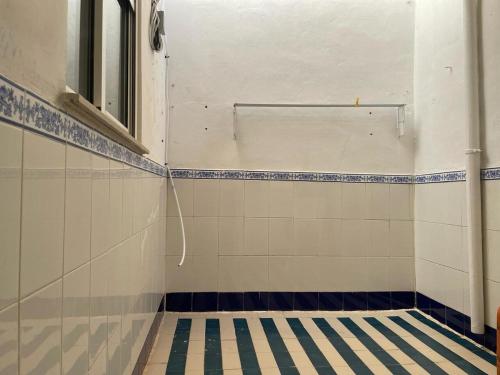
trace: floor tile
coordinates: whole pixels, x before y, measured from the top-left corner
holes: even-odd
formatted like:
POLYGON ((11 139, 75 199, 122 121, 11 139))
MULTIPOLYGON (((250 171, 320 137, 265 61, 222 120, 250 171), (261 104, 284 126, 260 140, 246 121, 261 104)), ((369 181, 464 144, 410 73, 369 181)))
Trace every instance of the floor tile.
POLYGON ((467 368, 476 368, 488 374, 495 374, 493 354, 480 348, 467 339, 450 332, 448 328, 430 317, 424 319, 413 310, 383 310, 379 311, 326 311, 304 312, 300 311, 254 312, 202 312, 166 313, 162 322, 145 371, 146 375, 165 374, 168 365, 167 375, 213 375, 217 374, 234 375, 287 375, 329 373, 332 369, 338 374, 355 374, 370 371, 375 374, 387 374, 406 371, 412 374, 425 374, 431 371, 454 374, 463 374, 467 368))

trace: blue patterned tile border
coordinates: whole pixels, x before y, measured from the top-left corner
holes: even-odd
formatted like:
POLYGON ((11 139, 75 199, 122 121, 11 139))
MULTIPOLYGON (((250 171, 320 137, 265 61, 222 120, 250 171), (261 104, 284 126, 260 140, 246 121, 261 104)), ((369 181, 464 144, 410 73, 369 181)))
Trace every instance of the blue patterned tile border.
MULTIPOLYGON (((208 170, 186 169, 172 169, 172 176, 176 178, 217 179, 249 180, 292 181, 321 182, 367 183, 402 184, 424 184, 435 183, 456 182, 465 181, 465 171, 449 171, 436 173, 417 175, 396 175, 364 174, 329 173, 319 172, 299 172, 277 171, 254 171, 232 170, 208 170)), ((489 168, 481 171, 481 178, 484 180, 500 180, 500 168, 489 168)))
POLYGON ((410 184, 414 181, 413 175, 380 175, 358 174, 327 173, 319 172, 299 172, 277 171, 255 171, 233 170, 208 170, 186 169, 172 169, 172 175, 174 178, 197 179, 220 179, 243 180, 284 181, 326 182, 372 183, 410 184))
POLYGON ((244 171, 232 170, 222 170, 224 171, 220 171, 219 174, 221 179, 226 179, 239 180, 244 179, 245 175, 245 173, 244 171))
POLYGON ((318 177, 318 180, 324 182, 341 182, 342 180, 342 174, 334 173, 320 173, 318 177))
POLYGON ((429 174, 415 175, 415 183, 418 184, 436 183, 451 182, 465 181, 465 171, 450 171, 446 172, 442 172, 429 174))
POLYGON ((0 75, 0 120, 13 125, 47 136, 56 140, 82 148, 161 176, 166 176, 166 168, 138 154, 115 142, 87 126, 63 111, 58 109, 42 98, 0 75))
POLYGON ((492 168, 484 169, 481 171, 481 178, 484 180, 500 180, 500 167, 496 168, 492 168))

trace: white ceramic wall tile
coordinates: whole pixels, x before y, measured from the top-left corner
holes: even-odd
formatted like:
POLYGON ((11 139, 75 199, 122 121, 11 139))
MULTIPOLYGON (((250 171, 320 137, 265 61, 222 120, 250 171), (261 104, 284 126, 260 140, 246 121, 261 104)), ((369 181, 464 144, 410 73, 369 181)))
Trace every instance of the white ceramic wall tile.
MULTIPOLYGON (((383 184, 371 183, 366 185, 367 205, 367 218, 372 219, 389 219, 390 215, 390 184, 383 184)), ((409 201, 408 204, 414 203, 409 201)))
POLYGON ((342 253, 341 242, 342 220, 338 219, 322 219, 318 221, 319 229, 319 255, 328 256, 341 256, 342 253))
POLYGON ((429 297, 438 301, 445 301, 445 296, 444 289, 439 279, 443 276, 442 269, 443 267, 427 260, 416 257, 415 261, 416 283, 416 290, 421 293, 429 297))
POLYGON ((450 307, 461 312, 465 311, 464 310, 464 279, 467 278, 467 273, 451 268, 446 267, 442 270, 445 271, 440 275, 440 279, 443 284, 445 291, 446 299, 445 297, 444 304, 450 307))
POLYGON ((366 256, 369 243, 369 224, 368 220, 342 220, 341 238, 340 242, 341 252, 343 256, 354 257, 366 256))
POLYGON ((62 280, 58 280, 22 301, 20 307, 20 374, 61 374, 61 329, 62 319, 61 315, 62 309, 62 280))
MULTIPOLYGON (((174 183, 175 185, 181 211, 183 216, 193 216, 194 190, 194 180, 190 179, 174 179, 174 183)), ((167 201, 167 216, 178 216, 177 206, 170 181, 168 182, 167 201)))
POLYGON ((87 264, 64 276, 63 283, 63 307, 62 330, 62 374, 86 374, 88 370, 89 321, 90 303, 90 265, 87 264))
MULTIPOLYGON (((18 297, 20 236, 21 208, 21 187, 22 165, 22 132, 20 129, 7 125, 0 122, 0 234, 2 251, 0 251, 0 292, 0 310, 16 302, 18 297)), ((6 363, 11 361, 6 360, 6 363)))
POLYGON ((218 289, 219 257, 216 255, 209 255, 207 256, 194 256, 192 260, 192 269, 193 273, 191 275, 192 280, 190 280, 192 287, 190 291, 197 292, 212 292, 218 289))
POLYGON ((301 255, 318 255, 319 251, 320 242, 320 238, 321 220, 315 219, 294 219, 294 254, 301 255))
POLYGON ((239 217, 244 215, 244 198, 245 200, 244 191, 244 180, 220 180, 219 185, 219 216, 234 216, 239 217))
POLYGON ((295 257, 293 256, 271 256, 268 261, 269 273, 269 291, 293 291, 293 281, 295 280, 294 269, 295 269, 293 261, 295 257))
POLYGON ((390 220, 390 231, 389 250, 391 256, 414 256, 414 221, 404 221, 390 220))
POLYGON ((192 235, 193 241, 192 250, 193 254, 200 255, 218 255, 218 218, 216 217, 195 217, 193 220, 193 231, 192 235))
POLYGON ((367 203, 366 184, 362 183, 342 183, 342 218, 351 219, 363 219, 367 217, 367 203))
POLYGON ((107 375, 119 375, 123 373, 121 367, 121 338, 119 333, 113 336, 108 342, 107 359, 107 375))
MULTIPOLYGON (((135 181, 135 191, 134 196, 133 215, 134 233, 137 233, 141 231, 147 226, 148 216, 148 193, 146 187, 146 183, 145 172, 137 170, 134 173, 133 177, 135 181)), ((107 240, 110 242, 110 239, 107 240)))
POLYGON ((389 249, 390 227, 388 220, 367 220, 368 229, 369 233, 367 250, 367 256, 372 257, 385 257, 389 255, 389 249))
MULTIPOLYGON (((0 373, 62 374, 87 374, 91 364, 90 373, 123 373, 131 372, 165 290, 165 267, 166 190, 165 179, 43 136, 0 123, 0 189, 4 194, 0 198, 0 236, 2 240, 0 259, 0 334, 3 345, 0 355, 0 373), (143 319, 144 324, 132 331, 132 322, 143 319), (119 244, 111 249, 112 242, 119 244)), ((208 259, 199 258, 195 272, 201 276, 196 282, 201 285, 206 277, 212 280, 211 291, 217 288, 218 257, 208 259), (210 263, 213 273, 203 272, 210 263)))
POLYGON ((247 180, 244 183, 244 188, 245 204, 244 215, 247 217, 269 217, 269 191, 271 182, 267 181, 247 180))
POLYGON ((319 218, 341 218, 342 206, 342 192, 341 183, 328 182, 319 182, 319 191, 318 190, 319 198, 317 216, 319 218))
POLYGON ((242 254, 244 251, 244 217, 219 217, 219 254, 223 255, 236 254, 242 254))
POLYGON ((123 233, 125 238, 129 238, 134 232, 134 204, 136 192, 135 193, 136 187, 135 179, 133 178, 134 170, 133 168, 125 164, 123 174, 124 174, 123 191, 123 216, 122 220, 123 226, 123 233))
POLYGON ((366 291, 367 287, 367 278, 368 276, 366 264, 367 264, 366 258, 354 257, 318 257, 318 272, 320 276, 320 291, 366 291))
POLYGON ((392 257, 388 259, 389 269, 388 267, 389 283, 389 290, 394 291, 411 291, 415 290, 415 261, 413 257, 392 257))
MULTIPOLYGON (((168 198, 167 193, 168 195, 167 180, 164 178, 158 177, 160 193, 160 217, 164 217, 167 216, 167 206, 168 198)), ((125 164, 124 163, 124 167, 127 171, 129 167, 129 166, 125 164)), ((168 182, 168 185, 170 185, 170 182, 168 182)))
POLYGON ((397 184, 390 184, 390 218, 400 220, 409 220, 413 218, 412 211, 413 202, 411 194, 411 185, 397 184))
POLYGON ((486 303, 485 308, 485 323, 491 327, 495 327, 497 323, 496 319, 498 306, 500 306, 500 283, 486 279, 485 284, 485 299, 486 303))
POLYGON ((484 211, 483 215, 484 219, 484 224, 487 229, 494 230, 500 230, 500 210, 497 208, 500 207, 500 181, 496 180, 491 181, 483 181, 483 200, 484 198, 483 206, 484 211))
POLYGON ((421 258, 459 270, 465 270, 466 258, 465 249, 463 245, 463 228, 459 226, 434 223, 422 222, 417 221, 415 224, 415 233, 416 255, 421 258))
POLYGON ((93 258, 103 253, 109 248, 110 242, 110 193, 109 164, 109 160, 96 155, 92 155, 92 203, 91 248, 91 257, 93 258))
POLYGON ((102 351, 104 352, 99 353, 99 355, 95 361, 92 365, 89 370, 89 375, 107 375, 107 355, 106 351, 102 351))
POLYGON ((345 281, 342 276, 343 274, 344 261, 343 258, 337 257, 328 257, 318 257, 318 267, 317 272, 319 276, 319 286, 318 290, 327 292, 332 291, 345 291, 345 281))
POLYGON ((416 270, 417 290, 422 293, 440 302, 461 312, 464 312, 464 279, 468 276, 464 272, 422 259, 416 258, 416 270))
POLYGON ((91 154, 75 147, 67 146, 66 157, 66 183, 65 206, 65 225, 64 248, 64 272, 68 272, 89 261, 90 257, 91 223, 91 175, 92 169, 91 154))
POLYGON ((269 218, 245 218, 244 223, 244 253, 247 255, 268 255, 269 243, 269 218))
POLYGON ((218 216, 219 200, 219 180, 207 180, 196 179, 194 182, 194 216, 218 216))
POLYGON ((293 207, 294 187, 292 182, 284 181, 271 181, 269 188, 269 217, 293 217, 293 207))
POLYGON ((489 279, 493 281, 500 282, 500 231, 486 230, 484 238, 484 243, 483 247, 484 251, 484 268, 485 278, 489 279))
MULTIPOLYGON (((119 332, 121 327, 121 316, 122 312, 121 299, 122 293, 127 291, 122 288, 127 279, 128 273, 124 263, 122 266, 122 261, 125 252, 129 250, 128 246, 123 243, 113 248, 106 256, 106 262, 109 268, 114 270, 106 274, 107 280, 107 321, 108 327, 107 337, 108 339, 108 344, 113 336, 120 336, 119 332)), ((144 292, 153 294, 152 283, 154 276, 154 268, 151 263, 152 255, 152 244, 151 227, 140 234, 140 248, 138 250, 142 255, 142 259, 141 269, 149 269, 150 276, 145 283, 141 283, 144 292)))
POLYGON ((61 143, 53 141, 48 138, 25 132, 24 136, 23 187, 21 255, 21 295, 26 296, 62 276, 63 268, 64 209, 65 163, 65 146, 61 143))
POLYGON ((0 310, 0 339, 2 343, 2 351, 0 351, 0 373, 5 374, 17 374, 19 369, 18 358, 18 328, 19 324, 18 305, 17 303, 3 310, 0 310))
POLYGON ((465 184, 462 182, 454 182, 452 183, 430 184, 418 184, 414 186, 415 194, 414 204, 415 208, 415 216, 416 220, 434 222, 457 225, 462 225, 463 220, 462 216, 464 211, 463 206, 465 199, 465 184))
POLYGON ((293 183, 294 193, 294 199, 293 203, 294 207, 294 218, 315 218, 318 216, 320 200, 320 191, 321 185, 316 183, 299 181, 293 183))
POLYGON ((268 288, 268 257, 264 256, 221 256, 219 259, 219 276, 218 283, 219 291, 225 292, 238 291, 266 291, 268 288))
MULTIPOLYGON (((92 260, 90 267, 91 271, 90 290, 90 328, 89 351, 89 366, 92 367, 99 353, 106 350, 108 331, 108 319, 107 315, 108 309, 108 305, 107 300, 108 294, 107 275, 110 264, 107 263, 106 254, 92 260)), ((133 281, 133 276, 129 275, 131 278, 133 281)), ((135 267, 138 267, 136 262, 135 267)))
MULTIPOLYGON (((110 160, 109 201, 109 217, 110 223, 109 246, 113 246, 120 242, 124 239, 123 220, 123 198, 124 184, 123 182, 124 168, 122 163, 110 160)), ((151 197, 148 193, 144 197, 151 197)))
POLYGON ((269 218, 269 255, 292 255, 294 247, 294 222, 292 218, 269 218))
POLYGON ((320 290, 320 282, 321 284, 320 274, 318 271, 321 258, 316 256, 295 256, 292 260, 292 271, 293 273, 291 285, 293 291, 302 291, 304 292, 320 290))
POLYGON ((389 271, 390 265, 387 258, 381 257, 372 258, 374 257, 368 257, 366 260, 366 269, 370 271, 367 272, 367 286, 366 291, 370 292, 394 290, 390 288, 390 276, 389 271))
POLYGON ((319 264, 319 257, 307 256, 273 256, 269 258, 269 291, 317 291, 320 285, 319 264), (297 277, 297 275, 304 275, 304 277, 297 277))

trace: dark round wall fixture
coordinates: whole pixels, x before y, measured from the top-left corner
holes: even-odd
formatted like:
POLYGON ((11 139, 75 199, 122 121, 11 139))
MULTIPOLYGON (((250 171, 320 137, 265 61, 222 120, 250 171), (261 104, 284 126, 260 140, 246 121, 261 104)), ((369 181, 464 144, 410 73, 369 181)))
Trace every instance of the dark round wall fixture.
POLYGON ((163 44, 160 31, 160 26, 161 22, 160 17, 158 13, 157 7, 160 0, 152 0, 151 3, 150 24, 149 37, 150 45, 153 51, 160 51, 163 44))

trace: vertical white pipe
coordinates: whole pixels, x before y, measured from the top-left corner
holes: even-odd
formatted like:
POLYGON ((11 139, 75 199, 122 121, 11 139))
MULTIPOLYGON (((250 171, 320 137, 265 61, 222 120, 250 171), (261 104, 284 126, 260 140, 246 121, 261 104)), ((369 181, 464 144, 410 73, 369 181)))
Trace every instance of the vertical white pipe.
POLYGON ((465 77, 464 81, 465 97, 466 149, 466 197, 468 224, 467 246, 469 267, 470 306, 471 322, 471 331, 476 334, 484 334, 484 303, 483 280, 482 245, 481 191, 480 170, 481 154, 480 143, 479 89, 478 66, 478 48, 477 31, 478 4, 477 0, 463 0, 463 18, 465 53, 464 69, 465 77))

